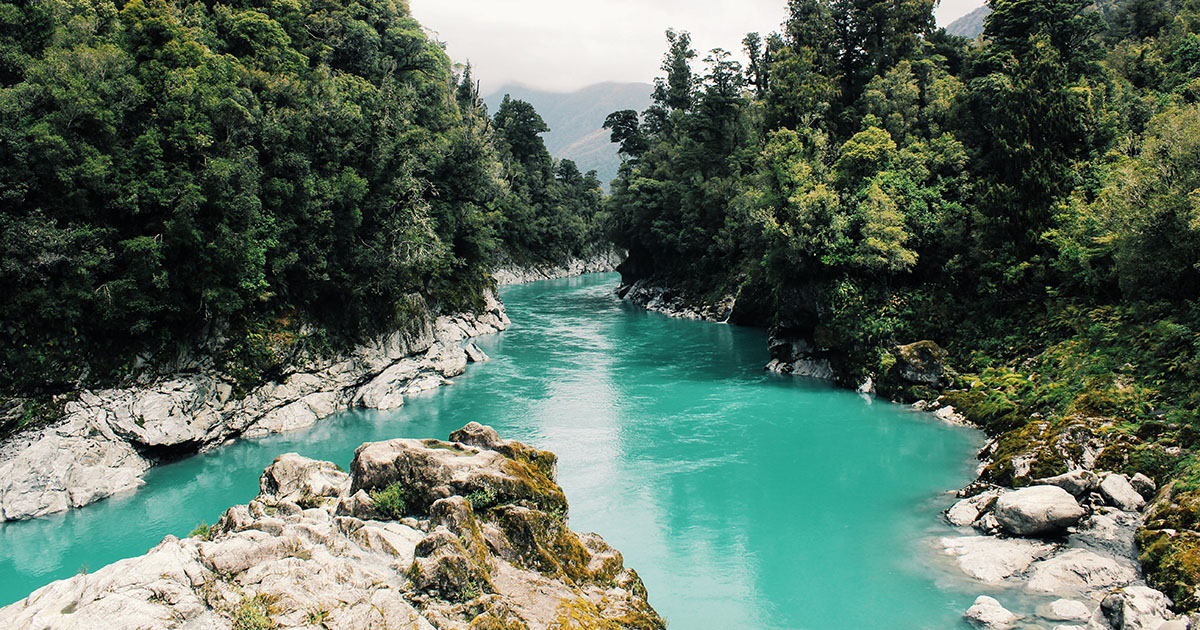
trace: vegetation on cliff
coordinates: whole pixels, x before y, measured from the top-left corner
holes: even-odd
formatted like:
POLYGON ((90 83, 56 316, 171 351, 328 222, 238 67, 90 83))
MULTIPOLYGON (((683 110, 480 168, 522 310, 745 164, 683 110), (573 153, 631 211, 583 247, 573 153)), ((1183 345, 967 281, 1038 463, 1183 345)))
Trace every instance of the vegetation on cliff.
MULTIPOLYGON (((942 383, 953 403, 997 439, 985 477, 1016 485, 1078 465, 1149 474, 1168 486, 1150 520, 1145 560, 1152 579, 1185 608, 1200 606, 1192 590, 1200 581, 1200 548, 1192 531, 1200 469, 1193 454, 1200 423, 1200 231, 1195 192, 1200 185, 1200 6, 1171 0, 1106 4, 1098 9, 1076 0, 996 0, 981 38, 973 42, 935 30, 930 1, 792 0, 782 32, 745 37, 746 67, 718 48, 707 55, 700 72, 688 34, 671 32, 652 106, 644 112, 614 112, 606 123, 626 159, 608 206, 617 243, 630 249, 626 280, 646 278, 684 291, 698 301, 737 296, 734 320, 772 326, 777 337, 807 339, 845 384, 857 385, 869 375, 886 378, 898 361, 897 345, 929 338, 948 349, 951 369, 942 383)), ((900 398, 938 394, 931 388, 918 392, 893 391, 900 398)))
POLYGON ((493 121, 481 105, 470 72, 457 73, 439 43, 428 37, 402 0, 237 0, 230 2, 143 0, 40 0, 0 3, 0 273, 0 394, 47 395, 122 375, 152 356, 170 356, 203 338, 221 340, 208 351, 240 381, 261 378, 284 347, 316 347, 409 325, 424 313, 477 308, 490 269, 500 257, 553 258, 584 251, 593 240, 600 185, 568 162, 552 162, 538 136, 540 119, 526 103, 510 101, 493 121))

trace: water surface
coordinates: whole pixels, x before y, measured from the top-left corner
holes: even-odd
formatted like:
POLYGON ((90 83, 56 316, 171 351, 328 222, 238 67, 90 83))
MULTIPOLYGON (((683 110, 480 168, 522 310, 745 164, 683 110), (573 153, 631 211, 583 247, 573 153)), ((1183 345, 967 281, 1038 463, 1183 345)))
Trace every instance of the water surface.
POLYGON ((348 466, 354 448, 363 442, 398 437, 445 437, 472 419, 494 426, 502 435, 555 451, 560 456, 560 480, 570 500, 572 528, 601 533, 645 579, 653 604, 676 630, 734 628, 834 630, 885 626, 892 630, 956 628, 974 597, 929 550, 928 536, 948 532, 935 513, 951 501, 944 491, 967 483, 977 435, 903 408, 813 382, 763 373, 767 344, 763 331, 669 318, 624 305, 610 293, 618 277, 608 274, 512 287, 501 292, 514 325, 506 333, 476 340, 493 360, 472 367, 452 385, 411 399, 393 412, 352 411, 326 419, 310 430, 243 442, 150 471, 145 488, 75 511, 27 522, 0 524, 0 603, 12 602, 50 581, 145 552, 167 534, 185 535, 200 521, 214 522, 225 508, 255 497, 259 473, 280 453, 291 451, 348 466))

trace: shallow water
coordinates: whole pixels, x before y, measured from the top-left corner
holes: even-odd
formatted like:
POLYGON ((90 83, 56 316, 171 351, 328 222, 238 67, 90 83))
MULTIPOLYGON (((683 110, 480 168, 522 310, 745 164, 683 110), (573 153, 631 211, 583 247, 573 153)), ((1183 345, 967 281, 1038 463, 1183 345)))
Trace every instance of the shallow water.
POLYGON ((944 491, 966 484, 978 435, 903 408, 812 382, 764 373, 766 342, 763 331, 669 318, 630 307, 611 295, 618 277, 607 274, 512 287, 501 292, 514 324, 506 333, 476 340, 493 360, 472 366, 450 386, 409 399, 403 408, 390 412, 351 411, 326 419, 310 430, 240 443, 150 471, 143 489, 65 514, 0 526, 0 603, 12 602, 48 582, 145 552, 167 534, 185 535, 200 521, 214 522, 225 508, 254 498, 259 474, 278 454, 290 451, 348 466, 354 448, 365 441, 404 437, 443 437, 472 419, 492 425, 503 435, 557 452, 574 530, 600 532, 644 578, 654 606, 669 620, 672 630, 734 628, 836 630, 877 626, 892 630, 956 628, 975 595, 929 547, 929 536, 950 533, 936 514, 953 500, 944 491))

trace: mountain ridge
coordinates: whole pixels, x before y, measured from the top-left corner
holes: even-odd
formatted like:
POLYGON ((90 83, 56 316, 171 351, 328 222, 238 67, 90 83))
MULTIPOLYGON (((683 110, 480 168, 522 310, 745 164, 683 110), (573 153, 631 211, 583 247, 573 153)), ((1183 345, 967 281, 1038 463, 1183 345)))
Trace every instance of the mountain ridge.
POLYGON ((506 84, 486 95, 484 100, 489 112, 494 113, 505 95, 531 103, 552 130, 543 135, 548 151, 556 158, 574 160, 581 171, 596 170, 601 181, 606 188, 610 180, 615 178, 620 162, 616 145, 610 142, 608 132, 603 129, 603 122, 610 112, 626 109, 643 110, 650 104, 653 85, 646 83, 602 82, 573 91, 561 92, 540 89, 518 83, 506 84))

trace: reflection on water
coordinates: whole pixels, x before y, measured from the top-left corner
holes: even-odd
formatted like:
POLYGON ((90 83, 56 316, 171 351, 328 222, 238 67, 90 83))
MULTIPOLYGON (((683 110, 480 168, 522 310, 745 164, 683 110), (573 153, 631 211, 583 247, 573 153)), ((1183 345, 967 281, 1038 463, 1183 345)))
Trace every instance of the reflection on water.
POLYGON ((389 412, 352 411, 327 419, 308 431, 244 442, 151 471, 143 490, 63 515, 0 526, 0 601, 12 601, 50 580, 144 552, 167 534, 186 535, 201 519, 212 523, 228 505, 246 502, 256 494, 258 474, 280 453, 291 451, 345 465, 361 442, 399 437, 444 437, 470 420, 491 424, 504 435, 555 451, 560 457, 560 481, 569 495, 573 528, 602 533, 644 578, 654 603, 676 630, 696 628, 829 629, 877 626, 882 619, 896 630, 955 627, 972 598, 930 561, 921 541, 942 529, 932 508, 950 502, 941 492, 969 480, 968 461, 977 436, 888 404, 874 404, 853 393, 762 372, 767 349, 763 331, 668 318, 629 307, 612 297, 613 274, 507 288, 503 294, 514 324, 507 333, 478 340, 493 360, 473 367, 450 386, 412 398, 403 408, 389 412))

